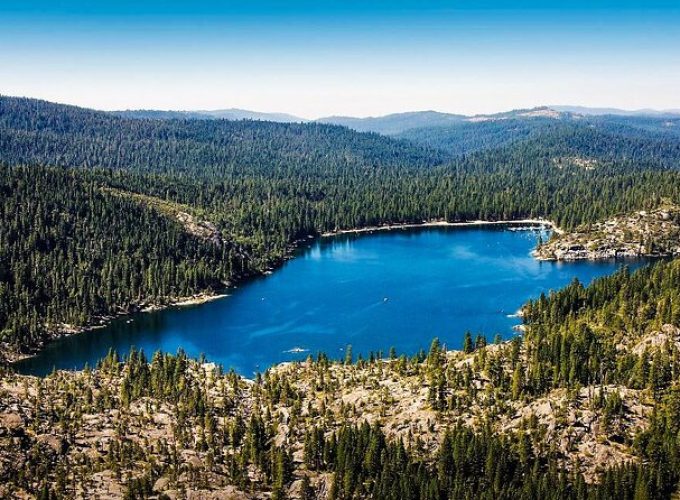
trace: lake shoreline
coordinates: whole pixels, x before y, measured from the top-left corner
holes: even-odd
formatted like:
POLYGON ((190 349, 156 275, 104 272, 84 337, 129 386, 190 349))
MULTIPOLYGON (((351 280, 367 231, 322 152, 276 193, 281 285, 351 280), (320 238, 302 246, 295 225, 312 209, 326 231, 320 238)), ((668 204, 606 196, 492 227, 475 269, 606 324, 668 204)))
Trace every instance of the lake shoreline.
POLYGON ((57 325, 48 331, 44 340, 32 347, 28 353, 19 353, 15 351, 8 345, 0 345, 0 360, 3 356, 10 366, 22 361, 36 356, 51 342, 74 335, 96 331, 110 325, 114 320, 140 313, 156 312, 176 307, 183 307, 201 304, 227 297, 228 291, 246 282, 250 279, 268 275, 278 269, 287 261, 295 257, 295 253, 305 245, 318 239, 351 234, 368 234, 384 231, 429 228, 458 227, 463 228, 495 226, 499 227, 529 225, 540 227, 548 227, 559 234, 563 233, 552 220, 538 218, 530 219, 487 221, 481 220, 454 222, 449 222, 441 219, 425 221, 418 223, 402 223, 363 227, 351 229, 344 229, 312 235, 298 239, 291 244, 283 257, 263 271, 235 277, 222 289, 213 293, 202 292, 191 296, 175 298, 164 304, 135 304, 132 309, 108 316, 93 317, 90 324, 82 326, 76 326, 64 324, 57 325))
POLYGON ((30 353, 16 353, 4 345, 0 349, 5 360, 11 365, 36 356, 51 342, 75 335, 92 332, 109 326, 115 320, 131 316, 135 314, 156 312, 172 308, 179 308, 202 304, 228 297, 228 293, 217 292, 212 294, 201 293, 190 296, 175 298, 164 304, 155 304, 137 305, 131 310, 111 315, 95 317, 89 325, 77 326, 63 323, 52 327, 48 332, 44 341, 32 348, 30 353))
POLYGON ((546 226, 557 233, 562 235, 563 231, 552 220, 538 218, 536 219, 527 219, 509 220, 489 221, 481 220, 454 222, 450 222, 443 220, 432 220, 419 223, 405 223, 389 224, 350 229, 342 229, 321 233, 319 237, 326 238, 346 234, 357 234, 406 229, 430 228, 439 227, 465 227, 508 226, 523 225, 546 226))

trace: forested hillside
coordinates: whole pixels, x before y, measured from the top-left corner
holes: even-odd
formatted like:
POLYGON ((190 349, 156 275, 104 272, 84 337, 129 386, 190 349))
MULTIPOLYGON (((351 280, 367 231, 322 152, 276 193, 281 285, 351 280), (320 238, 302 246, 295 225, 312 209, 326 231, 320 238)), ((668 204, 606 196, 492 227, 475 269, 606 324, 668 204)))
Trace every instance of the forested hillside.
POLYGON ((547 158, 573 157, 603 162, 617 161, 634 163, 639 167, 680 168, 680 119, 668 119, 637 117, 593 117, 587 118, 568 116, 561 119, 539 117, 498 119, 476 122, 464 121, 445 127, 414 128, 394 136, 456 155, 462 155, 507 146, 525 156, 529 150, 547 158))
POLYGON ((249 272, 250 262, 244 261, 241 248, 232 244, 209 244, 190 234, 177 222, 128 198, 113 195, 103 190, 97 181, 76 171, 17 167, 0 169, 0 221, 0 336, 15 349, 39 345, 50 331, 57 332, 71 325, 86 325, 96 318, 133 310, 144 305, 166 303, 175 298, 188 296, 199 291, 209 291, 223 288, 231 277, 249 272))
POLYGON ((330 175, 346 169, 376 169, 406 166, 412 168, 427 167, 442 163, 443 156, 432 150, 373 134, 358 134, 342 127, 318 124, 296 124, 253 121, 125 119, 106 113, 36 100, 0 97, 0 160, 8 165, 48 165, 126 169, 141 172, 168 173, 221 180, 222 176, 232 174, 303 175, 309 172, 330 175))
POLYGON ((520 119, 492 120, 477 122, 463 121, 449 126, 427 127, 412 128, 394 135, 396 137, 405 139, 449 152, 454 155, 461 155, 508 145, 528 138, 541 129, 548 129, 557 125, 554 120, 547 118, 535 118, 533 119, 520 119))
POLYGON ((60 325, 85 326, 103 317, 149 304, 163 304, 180 297, 213 291, 227 283, 277 265, 290 251, 297 240, 333 230, 391 223, 442 219, 453 222, 479 219, 498 220, 544 217, 567 229, 638 209, 652 209, 667 201, 680 201, 680 173, 674 168, 677 143, 651 132, 629 138, 613 138, 594 129, 556 127, 554 134, 544 131, 532 139, 455 158, 405 142, 328 125, 222 121, 123 119, 104 113, 27 99, 0 98, 0 190, 3 194, 0 206, 0 331, 7 350, 30 350, 49 338, 60 325), (188 223, 189 218, 210 233, 207 237, 188 223))

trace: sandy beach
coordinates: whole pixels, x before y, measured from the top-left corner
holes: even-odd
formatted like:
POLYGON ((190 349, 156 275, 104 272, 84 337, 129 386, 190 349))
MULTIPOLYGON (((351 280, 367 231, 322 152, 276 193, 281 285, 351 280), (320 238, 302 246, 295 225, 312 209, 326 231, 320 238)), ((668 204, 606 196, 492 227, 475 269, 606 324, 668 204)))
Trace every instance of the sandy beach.
POLYGON ((377 226, 371 226, 354 229, 347 229, 330 232, 322 233, 320 237, 329 237, 343 234, 362 233, 366 233, 378 231, 384 231, 415 228, 430 227, 461 227, 482 226, 515 225, 522 224, 548 226, 560 235, 563 231, 557 227, 555 223, 549 220, 543 219, 520 219, 518 220, 510 220, 490 221, 478 220, 462 222, 449 222, 441 220, 431 221, 425 221, 421 223, 415 223, 393 224, 377 226))
POLYGON ((150 312, 165 309, 169 307, 180 307, 196 305, 220 299, 228 296, 228 294, 215 294, 211 295, 199 294, 194 296, 182 298, 164 305, 152 305, 142 308, 140 312, 150 312))

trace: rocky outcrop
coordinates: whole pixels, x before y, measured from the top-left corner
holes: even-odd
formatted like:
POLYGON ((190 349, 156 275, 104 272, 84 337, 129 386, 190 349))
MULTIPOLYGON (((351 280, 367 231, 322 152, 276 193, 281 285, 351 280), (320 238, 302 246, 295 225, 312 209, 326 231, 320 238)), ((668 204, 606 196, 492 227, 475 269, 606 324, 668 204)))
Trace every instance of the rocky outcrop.
POLYGON ((204 240, 210 241, 218 245, 224 245, 228 243, 222 236, 220 232, 214 224, 208 221, 201 220, 186 212, 178 211, 176 215, 177 220, 180 222, 187 232, 204 240))
MULTIPOLYGON (((147 480, 154 494, 172 498, 267 498, 270 490, 258 471, 248 469, 249 487, 232 483, 229 457, 236 451, 226 437, 249 421, 253 413, 268 415, 271 443, 289 448, 297 470, 287 488, 288 497, 297 498, 305 475, 319 498, 328 498, 332 475, 303 468, 305 431, 317 425, 330 433, 345 425, 365 422, 380 426, 387 437, 429 456, 434 456, 446 429, 461 424, 477 430, 491 424, 501 434, 528 433, 536 454, 543 454, 551 442, 564 470, 583 472, 587 481, 596 481, 604 467, 638 460, 630 447, 636 435, 649 425, 649 393, 612 384, 582 387, 575 392, 559 388, 533 398, 529 393, 517 399, 502 398, 487 371, 481 368, 483 359, 497 358, 496 367, 512 377, 510 358, 511 343, 488 345, 473 354, 442 350, 439 363, 448 380, 469 376, 472 393, 463 387, 443 387, 444 395, 451 405, 445 412, 432 407, 428 361, 413 363, 404 358, 351 365, 336 363, 325 365, 310 361, 278 365, 265 375, 264 381, 254 382, 223 372, 213 364, 188 362, 185 383, 201 390, 211 419, 187 418, 187 409, 157 397, 139 397, 124 405, 126 368, 99 368, 93 371, 56 373, 44 379, 8 374, 0 378, 0 479, 10 484, 0 486, 0 496, 27 497, 26 485, 12 481, 25 464, 40 459, 48 468, 51 482, 56 480, 60 464, 84 480, 67 488, 75 498, 123 498, 132 480, 147 480), (611 396, 621 401, 615 414, 607 415, 601 404, 611 396), (122 449, 137 460, 120 462, 122 449), (203 444, 208 437, 213 445, 209 452, 203 444), (144 463, 159 464, 157 469, 147 468, 144 463)), ((677 338, 678 328, 669 325, 643 342, 650 344, 677 338)), ((30 490, 39 489, 41 478, 31 477, 30 490)))
POLYGON ((646 351, 649 352, 653 352, 670 345, 676 350, 680 350, 680 328, 670 324, 663 324, 659 332, 658 330, 644 336, 635 343, 630 350, 635 354, 639 355, 646 351))
POLYGON ((536 257, 541 260, 563 260, 561 261, 620 259, 650 257, 667 257, 680 256, 680 207, 672 204, 654 210, 637 212, 598 223, 579 227, 576 231, 556 234, 547 242, 539 246, 535 252, 536 257))

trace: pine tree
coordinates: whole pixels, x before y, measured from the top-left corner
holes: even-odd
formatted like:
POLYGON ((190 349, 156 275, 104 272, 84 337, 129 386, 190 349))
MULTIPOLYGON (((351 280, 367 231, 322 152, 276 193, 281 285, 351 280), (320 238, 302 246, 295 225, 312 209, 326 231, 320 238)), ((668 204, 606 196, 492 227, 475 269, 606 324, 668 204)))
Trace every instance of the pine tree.
POLYGON ((469 331, 466 331, 464 336, 463 351, 467 354, 472 353, 474 350, 473 344, 472 337, 469 331))

